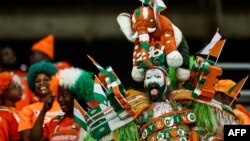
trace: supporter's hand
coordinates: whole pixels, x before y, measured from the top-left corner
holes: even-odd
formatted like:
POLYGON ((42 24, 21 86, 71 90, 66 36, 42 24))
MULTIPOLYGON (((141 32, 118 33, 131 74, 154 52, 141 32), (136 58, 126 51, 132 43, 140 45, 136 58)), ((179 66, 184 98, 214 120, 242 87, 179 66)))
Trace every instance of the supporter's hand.
POLYGON ((46 112, 52 108, 53 103, 55 99, 55 96, 50 95, 46 96, 46 97, 44 101, 44 105, 42 110, 46 112))

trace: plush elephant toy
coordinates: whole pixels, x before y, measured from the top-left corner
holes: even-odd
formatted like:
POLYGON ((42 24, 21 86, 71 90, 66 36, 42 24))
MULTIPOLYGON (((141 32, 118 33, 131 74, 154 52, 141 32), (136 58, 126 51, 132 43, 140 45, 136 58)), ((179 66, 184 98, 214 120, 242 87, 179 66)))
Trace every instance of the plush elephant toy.
POLYGON ((126 13, 122 13, 118 15, 117 20, 121 30, 124 34, 128 40, 134 43, 133 64, 132 72, 131 74, 133 79, 138 82, 143 82, 145 75, 145 70, 150 68, 155 65, 150 62, 150 54, 149 56, 150 48, 150 43, 156 41, 162 42, 163 51, 166 57, 166 62, 168 67, 177 68, 175 73, 178 81, 185 81, 189 79, 190 73, 189 68, 189 51, 187 43, 180 30, 166 17, 161 15, 157 12, 154 12, 153 8, 149 6, 141 6, 134 11, 133 15, 126 13))

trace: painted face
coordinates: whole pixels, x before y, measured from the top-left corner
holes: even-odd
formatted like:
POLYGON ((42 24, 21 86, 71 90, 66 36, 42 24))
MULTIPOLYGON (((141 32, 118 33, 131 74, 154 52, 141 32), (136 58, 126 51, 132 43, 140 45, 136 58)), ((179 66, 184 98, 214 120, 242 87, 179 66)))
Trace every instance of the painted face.
POLYGON ((22 88, 19 84, 12 82, 8 88, 7 90, 6 88, 6 91, 5 96, 10 100, 14 102, 16 102, 20 100, 22 96, 22 88))
POLYGON ((35 80, 35 90, 36 94, 40 97, 47 96, 45 95, 50 94, 49 85, 50 79, 51 78, 46 75, 46 74, 40 73, 42 74, 38 74, 35 80))
POLYGON ((68 89, 61 87, 60 87, 58 91, 59 91, 58 101, 63 112, 65 112, 67 114, 71 114, 73 113, 74 103, 74 99, 72 95, 69 91, 68 89))
POLYGON ((147 94, 148 93, 151 100, 151 101, 155 102, 160 100, 167 86, 166 81, 167 77, 164 74, 162 70, 155 68, 151 69, 149 69, 146 73, 145 79, 144 82, 144 86, 146 90, 147 94))

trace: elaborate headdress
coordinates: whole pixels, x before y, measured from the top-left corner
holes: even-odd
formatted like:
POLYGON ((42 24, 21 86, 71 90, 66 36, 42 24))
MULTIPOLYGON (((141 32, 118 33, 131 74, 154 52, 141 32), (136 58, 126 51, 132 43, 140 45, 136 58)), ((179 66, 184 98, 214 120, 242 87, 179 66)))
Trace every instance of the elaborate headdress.
MULTIPOLYGON (((122 13, 116 18, 119 24, 122 31, 129 40, 135 43, 134 45, 133 62, 133 66, 131 74, 133 79, 138 82, 142 82, 144 80, 145 70, 150 68, 155 65, 159 65, 161 62, 166 64, 170 67, 177 68, 177 70, 182 70, 178 68, 184 68, 183 61, 188 60, 188 55, 184 56, 184 54, 189 54, 188 48, 187 44, 184 43, 185 41, 180 30, 166 17, 158 13, 166 8, 166 6, 162 0, 139 0, 147 6, 142 6, 138 8, 134 11, 132 15, 126 13, 122 13)), ((183 71, 184 69, 177 74, 178 79, 182 81, 186 81, 189 77, 190 70, 183 71)))

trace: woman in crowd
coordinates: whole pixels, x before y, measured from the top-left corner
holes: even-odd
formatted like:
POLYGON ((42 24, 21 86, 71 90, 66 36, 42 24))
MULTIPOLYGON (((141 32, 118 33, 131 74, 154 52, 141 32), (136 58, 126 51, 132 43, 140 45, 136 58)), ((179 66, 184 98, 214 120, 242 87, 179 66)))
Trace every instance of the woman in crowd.
POLYGON ((60 106, 57 101, 51 102, 54 98, 51 93, 49 89, 49 85, 51 78, 57 71, 53 64, 46 62, 40 62, 35 64, 34 64, 29 68, 27 77, 30 90, 39 98, 39 101, 27 106, 22 109, 20 116, 20 121, 19 125, 18 130, 21 134, 22 140, 24 141, 28 141, 30 140, 30 136, 31 130, 34 125, 34 124, 37 119, 39 114, 44 107, 51 107, 49 111, 46 114, 44 119, 43 124, 47 123, 56 116, 64 113, 61 110, 60 106))
POLYGON ((20 120, 19 115, 19 110, 17 110, 15 103, 21 99, 22 95, 22 87, 20 78, 15 74, 13 73, 7 72, 3 72, 1 73, 0 74, 0 105, 6 106, 7 108, 11 110, 14 115, 17 122, 21 121, 20 120))

